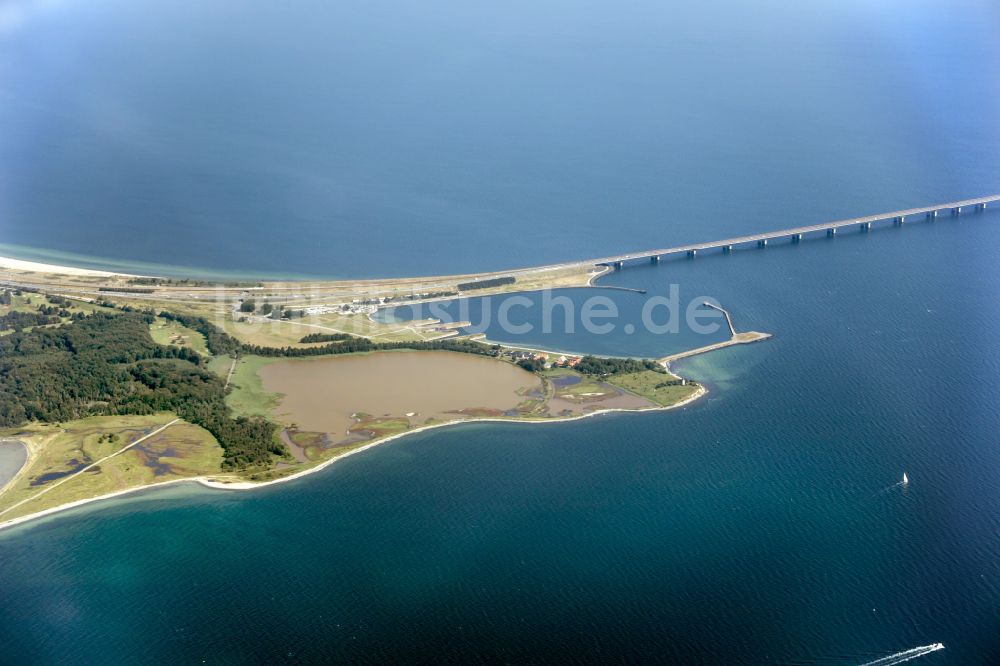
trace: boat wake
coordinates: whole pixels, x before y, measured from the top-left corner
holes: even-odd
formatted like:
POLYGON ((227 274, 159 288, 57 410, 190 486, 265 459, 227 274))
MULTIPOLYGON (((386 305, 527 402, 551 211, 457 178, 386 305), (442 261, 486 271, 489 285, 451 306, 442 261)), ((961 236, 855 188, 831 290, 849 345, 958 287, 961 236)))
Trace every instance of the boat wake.
POLYGON ((937 643, 930 645, 917 647, 862 664, 861 666, 893 666, 931 653, 939 650, 943 650, 945 646, 941 643, 937 643))
POLYGON ((904 485, 903 482, 897 482, 880 490, 876 492, 872 495, 873 497, 885 494, 891 491, 904 485))
POLYGON ((902 487, 906 487, 909 483, 908 475, 904 472, 902 480, 884 488, 877 492, 872 495, 873 497, 881 495, 889 492, 897 488, 902 487))

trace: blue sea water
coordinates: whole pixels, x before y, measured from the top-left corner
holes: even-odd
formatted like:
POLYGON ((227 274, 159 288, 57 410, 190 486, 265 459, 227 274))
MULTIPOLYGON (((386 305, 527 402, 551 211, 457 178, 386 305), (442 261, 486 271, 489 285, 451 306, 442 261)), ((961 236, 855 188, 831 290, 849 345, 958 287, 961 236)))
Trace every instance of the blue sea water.
MULTIPOLYGON (((560 425, 470 425, 415 435, 366 452, 302 480, 249 493, 173 489, 84 508, 0 534, 0 632, 5 660, 12 663, 61 661, 274 663, 347 662, 594 662, 858 664, 910 648, 943 641, 945 650, 921 658, 927 664, 993 664, 1000 658, 1000 462, 997 458, 1000 320, 997 230, 1000 211, 932 222, 626 270, 609 277, 609 283, 663 290, 672 282, 713 294, 732 311, 739 327, 773 332, 771 340, 677 363, 678 371, 708 383, 709 396, 677 412, 609 415, 560 425)), ((581 351, 608 344, 580 336, 581 351)), ((634 294, 605 292, 624 302, 634 294)))
POLYGON ((638 356, 655 358, 724 341, 731 335, 721 313, 702 307, 705 300, 715 300, 710 294, 699 294, 693 286, 674 285, 675 298, 671 298, 671 284, 657 285, 650 291, 641 282, 627 288, 638 290, 625 296, 619 291, 585 288, 573 288, 520 293, 516 295, 488 296, 402 306, 380 310, 373 316, 379 321, 397 323, 432 318, 448 323, 460 322, 470 324, 460 329, 463 334, 484 334, 487 341, 561 352, 567 351, 619 357, 638 356))
MULTIPOLYGON (((603 284, 718 299, 739 327, 773 333, 771 340, 679 362, 674 369, 709 385, 708 397, 677 412, 603 416, 559 425, 468 425, 415 435, 368 451, 304 479, 244 494, 179 487, 75 510, 0 534, 0 663, 630 662, 756 664, 859 664, 935 641, 947 646, 913 664, 1000 663, 1000 275, 999 210, 893 228, 629 268, 602 279, 603 284)), ((981 194, 1000 190, 1000 9, 990 2, 646 3, 293 4, 116 2, 98 0, 49 7, 24 2, 20 24, 0 23, 0 228, 7 243, 118 259, 248 272, 380 275, 502 268, 710 238, 981 194)), ((540 327, 519 339, 489 329, 490 338, 613 355, 659 355, 696 341, 691 335, 544 333, 540 327)), ((633 321, 639 294, 568 289, 575 303, 600 292, 633 321)))
POLYGON ((834 0, 744 3, 731 0, 601 3, 570 0, 492 2, 431 0, 418 3, 305 0, 277 4, 251 0, 87 0, 80 2, 6 1, 0 17, 0 250, 24 258, 175 274, 300 275, 366 277, 453 273, 526 266, 717 238, 976 196, 1000 190, 1000 39, 1000 7, 992 0, 834 0))

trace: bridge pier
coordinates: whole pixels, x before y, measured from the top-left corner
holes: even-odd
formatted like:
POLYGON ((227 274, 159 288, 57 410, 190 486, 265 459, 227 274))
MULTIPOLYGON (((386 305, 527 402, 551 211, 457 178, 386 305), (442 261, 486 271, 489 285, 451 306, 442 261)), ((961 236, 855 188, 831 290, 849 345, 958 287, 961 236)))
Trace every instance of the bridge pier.
POLYGON ((926 217, 929 221, 946 215, 957 216, 970 210, 977 212, 983 211, 991 204, 1000 203, 1000 193, 983 197, 936 204, 924 207, 905 209, 873 215, 868 215, 760 233, 752 235, 733 237, 697 245, 693 243, 670 248, 654 248, 635 254, 620 254, 586 263, 590 265, 596 264, 606 270, 622 270, 627 262, 637 263, 646 258, 655 265, 665 260, 672 260, 684 254, 689 258, 694 258, 701 251, 714 251, 718 249, 725 254, 731 254, 735 248, 746 249, 756 243, 757 248, 765 248, 770 240, 776 239, 783 243, 787 238, 792 244, 799 243, 807 236, 816 237, 825 231, 827 237, 834 237, 841 228, 849 234, 852 227, 863 233, 891 222, 896 226, 903 225, 909 216, 913 223, 926 217))

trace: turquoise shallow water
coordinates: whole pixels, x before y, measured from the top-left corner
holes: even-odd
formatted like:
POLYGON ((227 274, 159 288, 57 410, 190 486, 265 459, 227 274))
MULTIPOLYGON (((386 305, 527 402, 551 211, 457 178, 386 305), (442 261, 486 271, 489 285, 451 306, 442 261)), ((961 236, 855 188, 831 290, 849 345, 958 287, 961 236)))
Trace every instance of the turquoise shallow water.
POLYGON ((657 289, 672 281, 714 294, 732 309, 739 325, 775 333, 772 340, 683 362, 678 369, 709 384, 710 396, 678 412, 606 416, 560 425, 471 425, 413 436, 367 452, 303 480, 247 494, 173 489, 132 501, 108 503, 0 534, 0 633, 7 661, 212 661, 224 663, 344 661, 527 662, 630 660, 675 663, 860 663, 909 648, 943 641, 947 649, 922 658, 927 664, 992 664, 1000 657, 1000 511, 996 397, 1000 388, 997 289, 997 212, 931 223, 622 271, 611 282, 657 289), (893 486, 906 470, 910 487, 893 486))

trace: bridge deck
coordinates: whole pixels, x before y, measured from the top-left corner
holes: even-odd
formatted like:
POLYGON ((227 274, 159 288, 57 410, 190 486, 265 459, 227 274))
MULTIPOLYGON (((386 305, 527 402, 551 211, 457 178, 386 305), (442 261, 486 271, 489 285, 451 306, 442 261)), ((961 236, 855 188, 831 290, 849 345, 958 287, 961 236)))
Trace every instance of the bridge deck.
POLYGON ((650 250, 595 259, 584 263, 600 265, 687 252, 693 250, 698 251, 788 237, 798 234, 805 234, 888 220, 896 218, 952 210, 950 209, 972 207, 979 205, 1000 202, 1000 194, 984 197, 903 210, 812 225, 736 237, 704 243, 698 243, 650 250))

